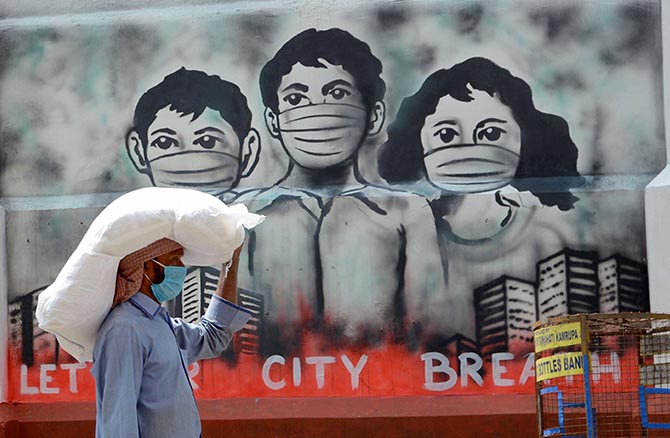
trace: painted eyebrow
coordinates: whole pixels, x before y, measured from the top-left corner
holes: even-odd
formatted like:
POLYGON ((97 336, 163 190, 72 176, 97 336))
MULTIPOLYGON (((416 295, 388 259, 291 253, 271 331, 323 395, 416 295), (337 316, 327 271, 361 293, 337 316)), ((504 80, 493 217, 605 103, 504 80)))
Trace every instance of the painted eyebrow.
POLYGON ((347 81, 342 79, 338 79, 333 81, 332 81, 323 86, 321 90, 322 95, 326 96, 328 92, 335 87, 339 85, 343 85, 353 89, 353 85, 347 81))
POLYGON ((161 128, 152 132, 150 135, 153 135, 159 133, 166 133, 172 135, 176 135, 176 131, 173 130, 168 128, 161 128))
POLYGON ((295 90, 303 92, 307 92, 310 88, 306 85, 301 83, 292 83, 280 92, 284 92, 288 90, 295 90))
POLYGON ((438 126, 445 125, 457 126, 459 124, 454 120, 443 120, 436 123, 432 126, 434 128, 438 126))
POLYGON ((206 127, 205 127, 194 132, 195 135, 199 135, 209 131, 212 131, 220 133, 220 134, 225 136, 225 133, 221 130, 217 128, 210 126, 206 127))
POLYGON ((508 122, 505 120, 494 118, 488 118, 481 121, 476 125, 475 130, 475 131, 479 129, 488 123, 494 122, 497 123, 505 124, 508 122))

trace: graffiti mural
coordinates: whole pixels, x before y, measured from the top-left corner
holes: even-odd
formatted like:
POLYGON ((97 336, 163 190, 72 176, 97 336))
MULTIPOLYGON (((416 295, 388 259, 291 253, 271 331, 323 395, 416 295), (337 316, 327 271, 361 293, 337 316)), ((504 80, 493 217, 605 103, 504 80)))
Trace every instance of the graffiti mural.
POLYGON ((313 320, 337 336, 335 341, 376 342, 404 329, 405 317, 412 323, 420 320, 426 297, 444 295, 446 290, 438 261, 439 253, 428 206, 423 198, 368 183, 358 170, 358 153, 367 137, 379 135, 385 119, 385 82, 381 79, 382 65, 366 44, 342 29, 315 30, 309 29, 290 39, 261 70, 260 83, 268 132, 278 140, 291 159, 287 175, 267 190, 273 192, 271 203, 257 210, 268 217, 264 227, 254 232, 249 253, 249 288, 262 292, 267 299, 266 316, 283 327, 297 320, 301 327, 313 320), (420 246, 430 261, 408 256, 420 246), (295 186, 303 187, 301 196, 290 193, 295 186), (286 254, 296 254, 300 260, 286 260, 286 254), (280 236, 288 231, 292 235, 289 241, 280 236), (296 244, 300 251, 290 250, 296 244))
MULTIPOLYGON (((14 400, 76 400, 93 398, 91 374, 34 324, 34 309, 40 293, 54 277, 98 210, 117 195, 140 186, 185 187, 205 191, 231 204, 243 203, 268 219, 248 234, 240 265, 239 302, 255 314, 223 357, 190 365, 189 376, 197 397, 315 396, 519 393, 534 391, 533 324, 539 319, 578 312, 649 311, 644 224, 643 188, 665 164, 661 95, 659 1, 618 1, 591 4, 430 2, 402 5, 380 2, 354 10, 344 4, 311 15, 281 10, 209 14, 198 23, 168 14, 157 21, 118 18, 114 25, 83 26, 79 34, 67 23, 5 29, 2 40, 10 55, 2 74, 2 199, 8 211, 8 249, 22 255, 9 261, 10 397, 14 400), (44 269, 33 278, 25 265, 38 259, 44 269), (78 224, 74 231, 61 232, 68 223, 78 224)), ((167 306, 173 314, 191 322, 203 316, 219 277, 218 267, 190 267, 182 294, 167 306)))

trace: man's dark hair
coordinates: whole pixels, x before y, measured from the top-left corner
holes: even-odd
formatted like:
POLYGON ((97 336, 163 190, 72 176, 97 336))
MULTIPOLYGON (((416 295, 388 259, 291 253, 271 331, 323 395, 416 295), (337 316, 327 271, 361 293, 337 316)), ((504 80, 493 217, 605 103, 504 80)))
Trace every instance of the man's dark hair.
POLYGON ((382 65, 379 59, 372 54, 368 45, 344 30, 334 28, 329 30, 319 31, 313 28, 304 31, 295 36, 283 45, 271 60, 266 63, 260 74, 260 85, 263 103, 274 112, 278 113, 278 91, 282 78, 290 72, 294 65, 299 63, 308 67, 326 67, 318 59, 322 59, 335 66, 340 66, 354 78, 356 88, 361 92, 367 110, 371 110, 376 102, 383 100, 386 88, 384 81, 380 76, 382 71, 382 65))
POLYGON ((390 183, 412 183, 426 178, 420 132, 427 116, 434 113, 440 99, 447 95, 464 103, 473 100, 468 86, 498 97, 502 103, 509 107, 521 131, 520 161, 512 185, 518 189, 531 191, 544 205, 555 206, 562 210, 572 209, 577 199, 568 189, 582 185, 584 180, 576 169, 578 150, 570 136, 567 122, 559 116, 540 112, 535 108, 530 87, 524 80, 514 76, 507 70, 484 58, 471 58, 450 68, 436 71, 427 78, 417 93, 403 100, 395 119, 388 129, 388 141, 380 147, 378 165, 380 175, 390 183))
POLYGON ((208 107, 218 112, 222 118, 228 122, 242 142, 249 132, 251 125, 251 113, 248 107, 246 99, 237 85, 224 80, 214 75, 209 75, 202 71, 188 70, 183 67, 177 71, 166 76, 162 82, 146 91, 139 100, 134 113, 133 124, 141 139, 144 147, 147 146, 147 129, 155 119, 157 112, 166 107, 185 115, 192 115, 192 120, 198 118, 208 107))

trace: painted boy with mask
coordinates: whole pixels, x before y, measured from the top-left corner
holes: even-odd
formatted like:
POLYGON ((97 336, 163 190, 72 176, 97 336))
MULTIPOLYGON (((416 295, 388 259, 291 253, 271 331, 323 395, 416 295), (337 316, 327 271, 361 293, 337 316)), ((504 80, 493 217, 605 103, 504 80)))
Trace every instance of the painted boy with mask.
POLYGON ((187 187, 221 194, 222 200, 230 202, 237 196, 236 188, 241 178, 249 176, 258 162, 260 143, 257 131, 251 127, 251 114, 244 96, 236 85, 201 71, 188 70, 183 67, 164 78, 162 82, 145 92, 137 103, 133 119, 133 127, 126 136, 126 147, 129 157, 138 171, 147 175, 155 187, 187 187))
POLYGON ((369 46, 341 29, 318 30, 309 28, 289 40, 263 68, 260 77, 266 124, 271 135, 279 141, 290 159, 289 171, 274 187, 257 195, 263 204, 257 211, 267 216, 263 229, 254 230, 249 251, 253 290, 263 290, 270 299, 270 310, 290 321, 303 316, 322 318, 335 326, 331 333, 341 333, 348 340, 376 342, 390 334, 389 328, 404 330, 419 312, 428 294, 445 295, 444 279, 439 271, 439 257, 434 226, 428 206, 422 198, 369 185, 358 171, 358 153, 365 140, 381 132, 385 114, 384 96, 385 84, 381 78, 382 64, 371 52, 369 46))
MULTIPOLYGON (((260 149, 260 139, 256 130, 251 127, 251 114, 245 97, 237 85, 201 71, 189 70, 182 68, 166 76, 162 82, 145 92, 138 101, 133 118, 133 125, 126 137, 126 149, 129 157, 138 171, 147 175, 154 186, 193 188, 216 195, 226 203, 234 203, 239 194, 237 187, 241 179, 250 175, 258 162, 260 149)), ((185 288, 185 296, 181 299, 170 303, 170 308, 190 322, 196 321, 205 310, 206 303, 216 287, 216 280, 219 275, 218 267, 189 267, 185 288)))

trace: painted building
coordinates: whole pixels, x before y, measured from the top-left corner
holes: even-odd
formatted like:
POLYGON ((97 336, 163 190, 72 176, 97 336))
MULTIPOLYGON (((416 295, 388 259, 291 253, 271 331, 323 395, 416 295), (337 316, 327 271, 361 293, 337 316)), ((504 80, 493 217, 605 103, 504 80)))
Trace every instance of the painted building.
POLYGON ((537 320, 535 299, 536 293, 536 288, 534 283, 512 278, 503 277, 475 290, 475 305, 478 311, 476 316, 478 327, 477 332, 483 355, 490 358, 493 353, 504 352, 530 352, 533 348, 533 323, 537 320))
POLYGON ((598 310, 598 298, 597 253, 593 252, 577 251, 567 249, 538 263, 538 314, 540 319, 574 313, 591 313, 598 310))
POLYGON ((649 304, 646 300, 648 295, 640 292, 648 289, 648 283, 646 266, 642 264, 617 255, 614 255, 598 263, 598 270, 600 307, 599 312, 604 313, 633 312, 641 312, 649 308, 649 304))
POLYGON ((201 268, 192 268, 188 271, 181 296, 177 301, 174 311, 174 314, 191 323, 197 322, 201 318, 210 302, 212 294, 215 291, 219 276, 219 271, 212 268, 201 268))

